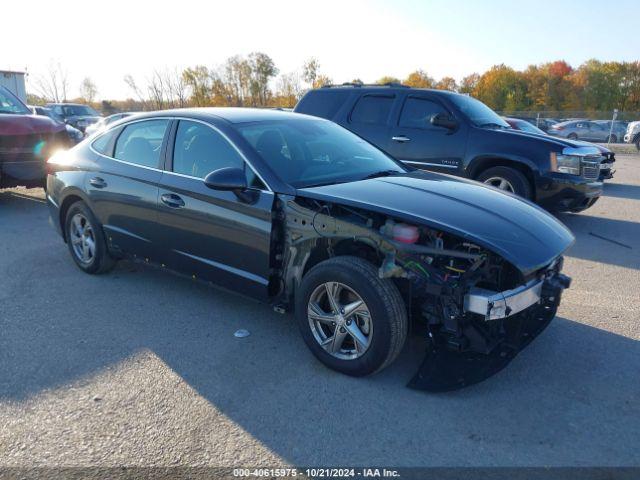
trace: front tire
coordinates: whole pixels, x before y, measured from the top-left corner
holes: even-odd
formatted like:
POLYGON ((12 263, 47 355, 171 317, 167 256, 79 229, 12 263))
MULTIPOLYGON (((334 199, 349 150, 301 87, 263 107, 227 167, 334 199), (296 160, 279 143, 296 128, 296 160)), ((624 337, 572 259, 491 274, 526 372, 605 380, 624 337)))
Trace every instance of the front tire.
POLYGON ((65 222, 65 234, 70 253, 77 266, 86 273, 93 274, 105 273, 113 268, 117 262, 109 254, 105 238, 101 226, 87 205, 81 200, 71 205, 67 212, 65 222))
POLYGON ((478 176, 477 180, 483 183, 514 194, 527 199, 532 199, 532 193, 531 186, 525 175, 521 172, 509 167, 499 166, 497 167, 489 168, 478 176))
POLYGON ((389 279, 381 279, 375 266, 361 258, 350 256, 341 256, 324 261, 312 268, 304 277, 296 294, 296 317, 303 339, 311 351, 323 364, 332 369, 351 376, 365 376, 382 370, 394 361, 402 350, 407 336, 408 322, 405 304, 395 284, 389 279))

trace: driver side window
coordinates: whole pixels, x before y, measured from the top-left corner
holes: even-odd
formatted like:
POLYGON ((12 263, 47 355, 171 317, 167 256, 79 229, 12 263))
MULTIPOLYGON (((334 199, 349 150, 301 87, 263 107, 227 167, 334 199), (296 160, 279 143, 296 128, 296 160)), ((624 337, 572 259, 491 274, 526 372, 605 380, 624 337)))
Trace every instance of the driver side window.
POLYGON ((405 102, 400 116, 399 123, 400 127, 428 129, 439 129, 442 127, 435 127, 431 125, 430 120, 433 115, 441 113, 449 114, 440 104, 424 98, 414 97, 408 97, 405 102))
POLYGON ((244 169, 247 176, 247 183, 250 187, 264 189, 265 187, 250 167, 246 166, 243 158, 233 146, 219 133, 206 125, 196 122, 181 120, 178 125, 175 140, 173 156, 173 172, 203 179, 211 172, 223 168, 230 167, 244 169))

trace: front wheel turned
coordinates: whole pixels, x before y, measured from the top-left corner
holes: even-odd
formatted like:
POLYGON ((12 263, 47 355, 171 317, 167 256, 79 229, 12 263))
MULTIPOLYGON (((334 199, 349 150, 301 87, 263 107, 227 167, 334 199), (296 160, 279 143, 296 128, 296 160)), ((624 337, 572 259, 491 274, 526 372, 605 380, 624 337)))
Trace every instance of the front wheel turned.
POLYGON ((408 322, 404 302, 395 284, 390 279, 381 279, 375 266, 359 257, 343 256, 324 261, 312 268, 304 277, 296 295, 296 319, 305 342, 315 356, 329 368, 351 376, 364 376, 381 370, 393 362, 403 348, 407 336, 408 322))

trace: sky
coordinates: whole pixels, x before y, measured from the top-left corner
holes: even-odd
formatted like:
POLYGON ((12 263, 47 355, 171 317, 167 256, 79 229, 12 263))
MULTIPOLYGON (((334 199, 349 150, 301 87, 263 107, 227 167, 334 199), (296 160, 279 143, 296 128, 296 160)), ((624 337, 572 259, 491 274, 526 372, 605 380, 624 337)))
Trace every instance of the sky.
POLYGON ((416 69, 423 69, 433 77, 452 76, 458 80, 472 72, 481 73, 495 64, 503 63, 521 70, 528 65, 563 59, 576 66, 588 59, 627 61, 640 60, 640 24, 638 18, 638 0, 555 0, 504 1, 500 0, 422 0, 331 0, 313 1, 297 0, 163 1, 130 0, 52 1, 21 0, 4 2, 0 10, 3 21, 0 30, 0 68, 29 71, 27 88, 53 64, 60 63, 68 74, 71 97, 77 95, 82 78, 90 77, 98 87, 98 98, 124 99, 133 95, 122 78, 129 73, 141 84, 156 70, 182 68, 200 64, 215 68, 232 55, 261 51, 272 57, 281 73, 299 71, 304 61, 312 56, 319 60, 322 72, 338 83, 358 78, 370 83, 385 75, 403 78, 416 69))

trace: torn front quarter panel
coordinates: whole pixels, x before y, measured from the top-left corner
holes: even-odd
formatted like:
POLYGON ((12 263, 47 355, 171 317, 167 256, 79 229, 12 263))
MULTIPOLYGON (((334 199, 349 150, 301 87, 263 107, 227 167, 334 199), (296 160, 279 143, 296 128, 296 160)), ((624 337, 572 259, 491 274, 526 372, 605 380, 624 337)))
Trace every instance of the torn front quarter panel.
POLYGON ((542 331, 554 316, 563 288, 568 287, 570 280, 560 273, 562 266, 561 250, 544 267, 523 272, 501 256, 471 241, 470 236, 460 237, 433 227, 433 223, 415 225, 419 233, 415 243, 399 242, 390 236, 393 226, 404 218, 362 208, 310 198, 279 195, 275 203, 274 220, 274 246, 271 285, 276 303, 284 308, 290 304, 305 272, 315 264, 337 255, 353 255, 365 258, 378 267, 379 277, 393 280, 401 290, 413 322, 422 325, 427 343, 427 357, 408 386, 429 391, 452 390, 481 381, 502 369, 536 336, 542 331))
POLYGON ((470 180, 431 172, 418 171, 405 174, 308 188, 299 190, 300 195, 322 201, 330 201, 383 214, 390 215, 412 224, 423 225, 446 232, 481 246, 501 256, 525 274, 531 273, 545 266, 571 246, 575 239, 569 230, 554 217, 534 204, 520 199, 516 203, 513 196, 470 180))

